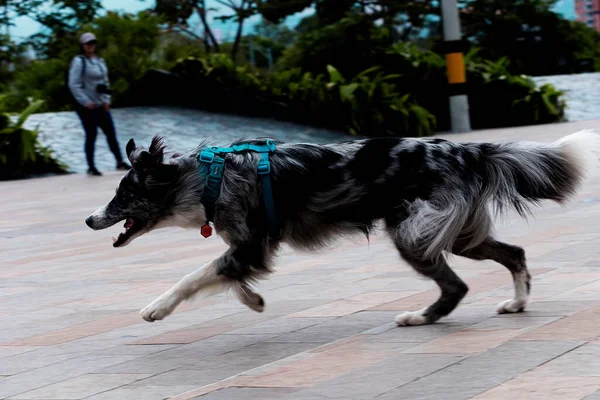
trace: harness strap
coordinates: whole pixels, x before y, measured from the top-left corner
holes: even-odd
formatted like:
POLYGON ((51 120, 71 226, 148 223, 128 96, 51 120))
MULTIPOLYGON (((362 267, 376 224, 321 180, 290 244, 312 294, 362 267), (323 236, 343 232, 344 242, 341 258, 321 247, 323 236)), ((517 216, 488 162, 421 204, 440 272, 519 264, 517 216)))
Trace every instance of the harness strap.
MULTIPOLYGON (((271 140, 267 140, 265 145, 245 144, 240 144, 225 148, 213 147, 202 150, 199 156, 201 176, 206 177, 205 187, 202 200, 205 209, 208 223, 213 220, 215 211, 215 204, 220 194, 221 183, 224 170, 224 159, 221 154, 234 153, 240 153, 246 151, 250 151, 259 153, 261 158, 257 167, 257 172, 261 182, 265 207, 269 226, 269 235, 274 238, 279 238, 279 232, 273 196, 270 174, 271 170, 270 165, 269 154, 276 149, 275 143, 271 140)), ((210 230, 206 230, 206 231, 210 237, 210 230)), ((203 236, 207 237, 202 230, 203 236)))

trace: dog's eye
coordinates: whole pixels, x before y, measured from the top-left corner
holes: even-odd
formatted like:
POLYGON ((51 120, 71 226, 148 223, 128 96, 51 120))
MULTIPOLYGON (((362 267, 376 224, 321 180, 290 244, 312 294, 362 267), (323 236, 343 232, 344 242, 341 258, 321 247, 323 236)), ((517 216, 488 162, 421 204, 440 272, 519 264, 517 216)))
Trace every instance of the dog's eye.
POLYGON ((118 191, 116 195, 117 199, 121 201, 128 201, 132 199, 133 197, 132 193, 131 193, 127 191, 118 191))

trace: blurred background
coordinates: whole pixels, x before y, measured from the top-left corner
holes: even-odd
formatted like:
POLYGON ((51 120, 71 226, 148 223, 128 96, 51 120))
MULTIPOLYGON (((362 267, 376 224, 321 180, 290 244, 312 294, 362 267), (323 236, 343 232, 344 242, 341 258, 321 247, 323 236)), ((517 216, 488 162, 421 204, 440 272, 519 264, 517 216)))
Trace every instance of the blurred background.
MULTIPOLYGON (((206 133, 227 138, 260 134, 283 135, 286 140, 306 139, 321 141, 347 136, 426 136, 451 130, 441 2, 428 0, 41 0, 1 0, 0 5, 0 129, 5 133, 0 140, 0 168, 22 168, 28 161, 36 172, 80 171, 81 151, 82 130, 72 111, 65 79, 71 59, 79 52, 78 36, 88 30, 98 36, 100 54, 109 66, 114 112, 119 139, 141 135, 140 126, 147 135, 168 131, 181 146, 192 146, 206 133)), ((600 7, 600 0, 457 0, 462 38, 468 43, 464 53, 470 124, 475 130, 600 118, 600 7)))

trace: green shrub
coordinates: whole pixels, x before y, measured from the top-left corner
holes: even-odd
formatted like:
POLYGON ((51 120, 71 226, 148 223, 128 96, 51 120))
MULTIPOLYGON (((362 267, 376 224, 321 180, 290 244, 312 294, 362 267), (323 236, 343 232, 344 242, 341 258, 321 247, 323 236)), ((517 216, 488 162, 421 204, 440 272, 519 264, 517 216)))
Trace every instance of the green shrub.
POLYGON ((176 63, 185 58, 199 58, 205 56, 204 45, 199 40, 190 38, 181 34, 167 33, 159 37, 159 43, 156 49, 152 55, 152 59, 155 61, 157 67, 161 69, 168 70, 172 68, 176 63))
POLYGON ((472 123, 475 128, 490 128, 550 123, 564 120, 564 116, 566 104, 563 98, 563 93, 550 84, 539 86, 526 75, 511 75, 508 71, 509 61, 504 58, 494 62, 478 59, 475 51, 467 61, 468 80, 472 87, 470 95, 470 103, 472 123))
POLYGON ((268 101, 266 108, 271 104, 286 104, 285 113, 269 108, 264 114, 313 125, 343 130, 356 135, 376 136, 391 135, 398 136, 431 135, 435 126, 435 117, 418 105, 410 95, 399 91, 393 81, 397 79, 397 75, 387 75, 376 68, 368 69, 347 80, 334 66, 327 66, 327 74, 302 73, 299 68, 273 73, 263 76, 253 71, 247 66, 235 65, 229 56, 222 54, 212 54, 202 59, 183 59, 173 68, 173 72, 180 76, 189 91, 216 96, 216 92, 210 89, 232 90, 268 101))
MULTIPOLYGON (((495 128, 556 122, 564 120, 565 103, 562 97, 563 93, 557 90, 551 85, 537 86, 529 77, 521 75, 513 75, 508 71, 509 61, 504 59, 493 62, 479 58, 477 48, 467 53, 465 59, 471 120, 471 124, 474 129, 495 128)), ((394 70, 401 71, 402 75, 397 82, 400 87, 413 94, 417 102, 436 116, 439 130, 450 130, 448 98, 445 89, 447 85, 445 61, 442 56, 431 51, 420 50, 414 45, 399 43, 387 51, 387 57, 382 67, 388 72, 394 70)))
POLYGON ((380 65, 382 56, 391 43, 390 35, 386 28, 375 25, 368 17, 351 14, 335 23, 310 30, 300 36, 293 45, 285 49, 277 64, 279 71, 299 67, 303 72, 326 73, 326 65, 335 65, 344 75, 352 76, 374 65, 380 65))
POLYGON ((65 89, 65 71, 68 66, 63 60, 53 59, 55 60, 37 60, 32 62, 23 69, 15 73, 13 82, 8 86, 0 106, 4 110, 12 112, 16 112, 23 109, 28 106, 31 99, 37 100, 41 99, 45 100, 39 111, 60 111, 68 109, 68 93, 65 89))
POLYGON ((21 113, 17 121, 12 123, 9 117, 4 114, 0 114, 0 180, 7 180, 27 177, 33 175, 53 173, 61 174, 68 172, 68 167, 61 162, 55 159, 51 151, 40 144, 37 137, 38 133, 37 130, 28 130, 23 128, 23 124, 30 114, 37 112, 43 107, 43 101, 38 101, 33 103, 21 113))

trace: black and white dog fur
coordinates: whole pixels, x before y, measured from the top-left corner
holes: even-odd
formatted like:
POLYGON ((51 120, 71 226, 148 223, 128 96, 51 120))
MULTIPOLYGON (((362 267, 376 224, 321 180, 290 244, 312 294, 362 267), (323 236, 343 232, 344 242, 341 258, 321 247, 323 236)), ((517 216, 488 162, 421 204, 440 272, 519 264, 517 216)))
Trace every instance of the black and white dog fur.
MULTIPOLYGON (((258 153, 226 154, 221 193, 215 207, 214 225, 217 232, 230 247, 223 255, 189 274, 140 312, 145 321, 161 320, 172 313, 179 304, 197 294, 231 289, 243 304, 258 312, 264 311, 264 300, 250 286, 260 278, 264 278, 270 273, 273 259, 282 242, 304 251, 320 248, 341 234, 368 234, 383 220, 387 232, 403 259, 421 274, 434 280, 441 289, 440 299, 422 310, 401 313, 395 318, 398 325, 430 324, 451 313, 468 291, 468 287, 448 266, 445 255, 449 253, 477 260, 493 260, 508 268, 514 279, 515 297, 499 304, 498 313, 517 313, 526 307, 531 287, 523 248, 497 241, 492 235, 493 213, 513 209, 526 218, 530 206, 547 199, 562 203, 575 193, 589 169, 595 165, 599 136, 590 131, 580 131, 550 144, 523 142, 493 143, 457 143, 437 138, 380 138, 350 141, 326 145, 277 143, 277 150, 270 155, 273 196, 281 233, 279 238, 270 238, 260 182, 257 175, 258 153)), ((207 222, 202 201, 204 182, 200 177, 198 156, 205 143, 187 154, 166 157, 162 138, 155 137, 147 150, 137 147, 132 138, 125 150, 133 167, 122 179, 112 200, 87 218, 86 223, 94 230, 104 229, 125 220, 125 231, 115 240, 114 247, 125 246, 138 237, 155 229, 171 226, 198 229, 207 222)), ((235 143, 265 143, 257 139, 235 143)))

